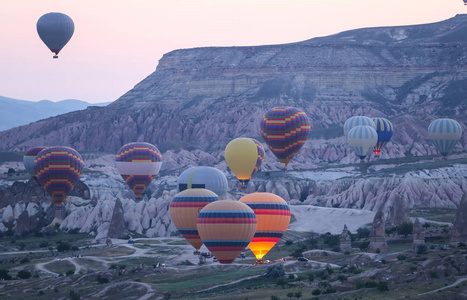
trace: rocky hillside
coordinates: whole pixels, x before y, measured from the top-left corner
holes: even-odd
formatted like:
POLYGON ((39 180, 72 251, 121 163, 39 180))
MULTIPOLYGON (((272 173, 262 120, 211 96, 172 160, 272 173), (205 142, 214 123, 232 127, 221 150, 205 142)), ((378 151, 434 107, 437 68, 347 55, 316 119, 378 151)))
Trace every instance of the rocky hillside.
MULTIPOLYGON (((307 204, 338 208, 353 208, 385 211, 387 224, 397 224, 408 219, 409 208, 430 206, 456 207, 467 190, 467 134, 463 136, 447 162, 437 158, 435 149, 428 140, 427 126, 436 117, 450 117, 459 121, 467 133, 467 103, 465 98, 467 82, 467 15, 459 15, 446 21, 425 25, 359 29, 291 44, 251 47, 202 48, 177 50, 164 55, 155 72, 107 107, 92 107, 5 131, 0 133, 0 150, 24 150, 35 145, 68 145, 82 152, 87 170, 82 179, 89 188, 89 199, 73 198, 67 202, 68 215, 62 224, 63 229, 93 232, 98 237, 106 237, 112 227, 152 236, 169 236, 174 228, 167 213, 168 203, 175 193, 175 184, 178 174, 187 167, 199 165, 215 166, 229 176, 230 197, 237 200, 244 192, 265 191, 278 194, 292 204, 307 204), (260 138, 259 123, 261 117, 269 108, 285 105, 296 106, 306 111, 311 120, 312 132, 303 149, 292 162, 288 173, 278 171, 281 167, 268 148, 262 168, 245 190, 239 189, 224 160, 224 148, 231 139, 241 136, 260 138), (163 168, 155 183, 150 186, 152 197, 136 205, 114 167, 114 153, 124 144, 133 141, 145 141, 155 144, 163 153, 163 168), (342 132, 342 125, 352 115, 382 116, 392 120, 396 133, 380 159, 361 164, 348 146, 342 132)), ((0 212, 4 224, 15 224, 25 207, 20 200, 6 203, 0 212)))
MULTIPOLYGON (((436 152, 427 139, 426 128, 434 118, 447 116, 457 119, 465 130, 467 122, 465 94, 467 79, 467 15, 459 15, 446 21, 425 25, 359 29, 335 35, 292 44, 248 47, 201 48, 178 50, 165 54, 160 61, 157 70, 112 104, 104 108, 93 107, 6 131, 0 134, 0 150, 22 150, 35 145, 63 144, 82 150, 96 150, 114 153, 125 143, 136 140, 154 143, 163 150, 196 149, 209 153, 222 150, 230 139, 240 136, 259 136, 259 119, 267 109, 281 105, 292 105, 304 109, 311 119, 313 131, 302 155, 309 164, 319 162, 344 162, 349 153, 342 135, 341 127, 347 118, 353 115, 384 116, 394 122, 396 131, 387 153, 387 157, 402 157, 406 155, 424 155, 436 152)), ((466 148, 467 138, 466 134, 454 151, 461 151, 466 148)))

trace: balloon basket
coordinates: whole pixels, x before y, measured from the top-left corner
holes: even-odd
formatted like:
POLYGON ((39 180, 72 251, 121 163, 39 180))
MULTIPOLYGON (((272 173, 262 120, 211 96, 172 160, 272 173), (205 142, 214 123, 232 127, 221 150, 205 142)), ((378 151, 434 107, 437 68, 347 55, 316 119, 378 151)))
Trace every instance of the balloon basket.
POLYGON ((199 255, 202 253, 198 250, 195 250, 193 253, 193 255, 199 255))
POLYGON ((53 58, 54 59, 58 59, 58 55, 54 55, 53 58))

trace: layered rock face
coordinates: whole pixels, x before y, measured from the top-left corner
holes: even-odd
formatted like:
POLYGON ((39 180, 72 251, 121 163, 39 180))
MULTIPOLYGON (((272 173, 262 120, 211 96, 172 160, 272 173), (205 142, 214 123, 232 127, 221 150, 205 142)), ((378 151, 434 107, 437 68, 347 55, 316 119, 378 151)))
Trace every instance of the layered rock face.
MULTIPOLYGON (((311 119, 312 131, 302 158, 308 162, 303 168, 317 162, 344 162, 353 155, 346 145, 340 126, 352 115, 383 116, 389 118, 396 126, 395 136, 382 157, 402 157, 408 154, 423 155, 435 153, 435 148, 427 141, 426 127, 435 117, 448 115, 461 122, 465 130, 467 105, 461 98, 467 75, 467 44, 464 37, 467 33, 467 16, 460 15, 443 22, 416 26, 363 29, 293 44, 253 47, 203 48, 176 50, 165 55, 160 61, 156 71, 108 107, 101 108, 95 107, 45 120, 0 133, 0 149, 24 149, 37 145, 61 144, 71 146, 79 150, 100 150, 114 153, 125 143, 138 140, 156 144, 164 150, 184 148, 188 150, 199 149, 210 153, 222 149, 230 139, 240 136, 259 137, 259 119, 269 109, 275 106, 291 105, 303 109, 311 119)), ((466 145, 465 135, 455 151, 466 145)))

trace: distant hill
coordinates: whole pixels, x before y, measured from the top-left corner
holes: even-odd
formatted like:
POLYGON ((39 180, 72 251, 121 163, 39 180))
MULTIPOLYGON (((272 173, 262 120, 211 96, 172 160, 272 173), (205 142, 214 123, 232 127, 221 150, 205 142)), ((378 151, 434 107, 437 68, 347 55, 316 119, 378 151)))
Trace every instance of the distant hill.
POLYGON ((44 100, 37 102, 21 100, 0 96, 0 131, 6 130, 15 127, 28 124, 39 120, 78 110, 83 110, 90 106, 105 106, 111 102, 103 103, 90 103, 80 100, 70 99, 54 102, 48 100, 44 100))

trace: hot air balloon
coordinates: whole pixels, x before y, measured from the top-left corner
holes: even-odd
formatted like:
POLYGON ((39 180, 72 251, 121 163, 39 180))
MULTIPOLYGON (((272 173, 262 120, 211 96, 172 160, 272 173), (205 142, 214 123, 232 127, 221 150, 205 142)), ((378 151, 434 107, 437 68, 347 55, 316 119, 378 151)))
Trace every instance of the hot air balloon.
POLYGON ((135 142, 133 143, 129 143, 120 148, 116 155, 116 167, 122 177, 134 193, 136 201, 140 201, 143 194, 159 172, 161 168, 162 160, 162 156, 158 149, 154 145, 143 142, 135 142))
POLYGON ((40 17, 36 25, 38 33, 41 39, 51 51, 56 54, 52 58, 58 58, 58 54, 61 50, 68 42, 71 38, 74 32, 74 24, 72 19, 68 16, 62 13, 52 12, 44 15, 40 17))
POLYGON ((187 189, 177 194, 170 203, 170 215, 174 224, 183 237, 196 249, 195 254, 199 254, 199 250, 203 244, 197 229, 197 221, 200 210, 210 203, 219 200, 219 197, 213 192, 206 189, 201 189, 195 188, 193 189, 187 189))
POLYGON ((467 6, 467 0, 463 0, 465 6, 466 4, 467 6))
POLYGON ((205 245, 213 255, 217 258, 220 263, 225 264, 232 263, 235 259, 246 247, 250 242, 254 235, 256 230, 257 222, 255 214, 246 204, 232 200, 224 200, 222 201, 216 201, 209 204, 204 207, 199 214, 197 222, 197 226, 200 237, 205 245))
POLYGON ((373 151, 376 157, 378 157, 382 149, 390 140, 393 134, 393 127, 392 123, 388 120, 384 118, 373 118, 376 128, 375 128, 378 136, 378 140, 376 145, 373 149, 373 151))
POLYGON ((226 197, 228 186, 228 182, 226 176, 219 170, 215 168, 202 166, 200 167, 192 167, 181 173, 177 181, 177 186, 178 192, 188 189, 195 188, 202 188, 210 190, 216 194, 222 199, 226 197))
POLYGON ((428 130, 429 137, 439 152, 445 157, 446 157, 461 137, 462 135, 462 130, 461 126, 457 121, 450 119, 436 119, 429 125, 428 130))
POLYGON ((82 173, 84 163, 82 158, 78 152, 72 148, 59 146, 46 148, 39 152, 36 157, 34 163, 34 168, 36 177, 39 183, 44 189, 50 195, 57 207, 62 203, 78 181, 82 173))
POLYGON ((228 143, 225 149, 225 159, 229 167, 243 185, 247 185, 252 176, 259 170, 264 158, 264 149, 258 141, 250 138, 237 138, 228 143))
POLYGON ((35 178, 34 161, 36 157, 39 152, 46 148, 47 147, 35 147, 30 149, 25 153, 25 154, 23 158, 23 163, 26 170, 33 178, 35 178))
POLYGON ((276 107, 264 114, 261 123, 260 130, 263 138, 271 150, 282 164, 283 162, 286 168, 291 159, 295 156, 300 149, 305 143, 310 131, 310 122, 306 114, 302 111, 293 107, 276 107))
POLYGON ((291 218, 291 213, 287 203, 280 197, 274 194, 268 193, 262 193, 256 192, 243 197, 238 201, 248 205, 255 213, 257 220, 257 227, 255 235, 248 246, 258 260, 261 260, 280 239, 287 229, 291 218))
POLYGON ((367 126, 355 126, 349 131, 348 138, 348 142, 350 146, 354 149, 357 155, 362 161, 375 146, 377 142, 378 138, 377 132, 373 127, 367 126))
POLYGON ((349 131, 354 127, 357 126, 368 126, 373 127, 376 131, 376 126, 374 121, 370 118, 365 116, 353 116, 346 120, 343 127, 344 131, 344 135, 347 139, 349 131))

